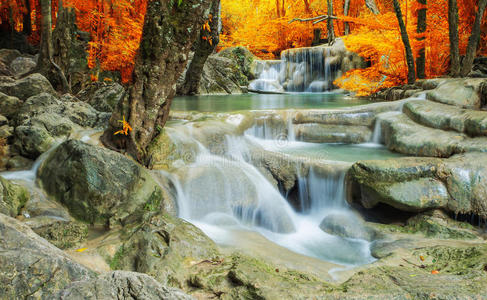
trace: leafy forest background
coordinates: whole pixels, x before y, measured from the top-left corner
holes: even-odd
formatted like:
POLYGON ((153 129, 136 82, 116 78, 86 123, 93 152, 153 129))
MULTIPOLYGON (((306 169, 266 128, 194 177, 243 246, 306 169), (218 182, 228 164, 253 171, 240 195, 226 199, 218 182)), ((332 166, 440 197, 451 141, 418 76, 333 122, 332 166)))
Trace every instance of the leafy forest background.
MULTIPOLYGON (((332 0, 333 13, 328 14, 329 6, 325 0, 221 0, 221 31, 219 49, 234 46, 244 46, 262 59, 278 59, 282 50, 292 48, 312 46, 315 29, 321 29, 325 37, 327 33, 327 22, 290 22, 297 18, 303 19, 332 14, 335 35, 342 38, 348 50, 356 52, 369 62, 369 68, 349 71, 335 82, 339 87, 353 91, 360 95, 367 95, 381 89, 408 83, 408 69, 405 50, 392 0, 332 0)), ((142 31, 147 0, 53 0, 52 5, 52 24, 56 24, 58 6, 73 8, 76 13, 76 23, 81 30, 90 33, 88 66, 94 70, 119 71, 124 83, 130 82, 142 31)), ((423 50, 425 54, 425 78, 432 78, 448 74, 451 60, 448 17, 448 0, 408 0, 399 1, 414 58, 423 50), (418 30, 418 12, 426 10, 426 30, 418 30)), ((39 0, 6 0, 0 6, 0 29, 27 33, 31 44, 38 44, 40 40, 41 12, 39 0)), ((480 0, 458 0, 458 42, 460 55, 465 55, 480 0)), ((480 28, 480 40, 476 55, 487 55, 487 18, 482 17, 480 28)), ((92 80, 104 80, 93 70, 92 80)))

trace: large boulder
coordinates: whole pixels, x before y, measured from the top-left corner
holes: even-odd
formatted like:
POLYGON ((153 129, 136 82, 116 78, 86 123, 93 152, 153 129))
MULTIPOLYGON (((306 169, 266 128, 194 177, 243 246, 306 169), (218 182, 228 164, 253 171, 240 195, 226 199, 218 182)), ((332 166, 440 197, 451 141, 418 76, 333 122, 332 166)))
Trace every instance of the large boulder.
POLYGON ((15 59, 21 56, 21 54, 18 50, 12 49, 0 49, 0 61, 4 62, 5 64, 9 64, 15 59))
POLYGON ((14 219, 1 214, 0 215, 0 293, 2 298, 9 299, 29 298, 36 299, 52 299, 53 295, 63 289, 74 281, 85 280, 95 277, 92 272, 73 261, 63 252, 35 234, 29 227, 14 219))
POLYGON ((20 209, 24 206, 29 199, 30 196, 28 191, 23 187, 19 185, 13 183, 7 180, 0 176, 0 213, 14 217, 20 213, 20 209))
POLYGON ((461 133, 465 133, 471 136, 487 136, 487 112, 474 110, 460 109, 454 106, 431 102, 432 101, 410 101, 404 105, 404 112, 414 121, 429 127, 445 130, 453 130, 461 133))
POLYGON ((0 92, 13 96, 20 98, 21 100, 25 100, 30 97, 44 92, 49 93, 55 95, 56 93, 49 81, 45 77, 38 73, 36 73, 15 81, 5 82, 0 82, 0 92))
POLYGON ((44 127, 30 126, 18 126, 15 130, 15 138, 16 136, 15 144, 20 153, 24 156, 32 159, 36 158, 51 148, 55 141, 54 139, 44 127))
POLYGON ((220 255, 214 243, 199 229, 186 221, 160 213, 150 213, 144 216, 144 222, 125 227, 118 250, 110 257, 110 268, 115 269, 141 272, 152 276, 163 284, 178 287, 184 287, 188 278, 188 269, 196 262, 214 260, 220 255))
POLYGON ((42 185, 47 193, 66 206, 74 217, 87 222, 107 225, 131 222, 141 214, 147 211, 168 211, 175 214, 175 205, 167 192, 163 190, 146 169, 121 154, 102 148, 89 145, 79 141, 70 140, 57 147, 42 164, 39 169, 38 176, 42 185))
POLYGON ((487 152, 487 137, 481 137, 471 138, 465 134, 453 131, 448 131, 427 127, 416 123, 410 119, 407 115, 397 112, 388 112, 377 115, 377 120, 381 126, 386 146, 391 150, 405 154, 421 156, 438 157, 449 157, 456 154, 473 151, 487 152))
POLYGON ((125 93, 124 87, 117 83, 112 83, 108 84, 104 83, 95 83, 90 85, 78 93, 77 96, 83 101, 89 103, 93 107, 99 111, 106 112, 112 112, 125 93))
POLYGON ((9 118, 10 118, 14 117, 17 111, 22 105, 22 101, 16 97, 6 95, 6 94, 0 92, 0 110, 1 114, 9 118))
POLYGON ((159 299, 184 300, 195 299, 175 288, 168 288, 162 285, 151 277, 145 274, 123 271, 114 271, 102 275, 97 278, 75 282, 67 287, 56 295, 53 299, 80 300, 91 299, 95 300, 112 299, 142 300, 159 299))
POLYGON ((32 71, 36 67, 37 63, 36 62, 33 58, 28 57, 24 57, 20 56, 22 57, 18 57, 12 61, 10 65, 10 69, 12 70, 14 76, 19 77, 20 77, 25 74, 32 71))
POLYGON ((235 61, 228 58, 211 55, 208 58, 204 66, 199 88, 199 94, 207 95, 210 94, 241 94, 240 81, 242 81, 243 75, 239 72, 239 68, 235 61))
POLYGON ((56 142, 66 139, 76 132, 88 128, 98 128, 105 125, 110 115, 106 113, 99 112, 86 103, 77 101, 75 98, 67 97, 62 97, 71 101, 62 101, 51 94, 47 93, 41 93, 27 99, 17 111, 14 120, 17 126, 15 130, 15 138, 13 143, 19 153, 29 158, 34 159, 51 148, 56 142))
POLYGON ((480 91, 480 86, 486 79, 472 78, 463 78, 461 79, 451 79, 440 82, 436 88, 427 92, 427 99, 445 104, 455 105, 462 108, 475 109, 480 109, 482 105, 482 101, 480 91))
POLYGON ((347 175, 350 182, 348 190, 348 202, 358 202, 366 208, 371 208, 380 203, 386 204, 401 210, 411 212, 418 212, 438 208, 456 213, 475 214, 483 217, 487 216, 487 166, 484 162, 487 158, 487 153, 473 152, 454 156, 448 159, 426 158, 402 158, 379 161, 363 161, 355 163, 347 175))
POLYGON ((350 213, 333 213, 326 216, 321 222, 319 227, 325 232, 334 235, 347 238, 358 239, 364 239, 370 241, 376 239, 380 234, 371 227, 367 226, 365 222, 355 215, 350 213))

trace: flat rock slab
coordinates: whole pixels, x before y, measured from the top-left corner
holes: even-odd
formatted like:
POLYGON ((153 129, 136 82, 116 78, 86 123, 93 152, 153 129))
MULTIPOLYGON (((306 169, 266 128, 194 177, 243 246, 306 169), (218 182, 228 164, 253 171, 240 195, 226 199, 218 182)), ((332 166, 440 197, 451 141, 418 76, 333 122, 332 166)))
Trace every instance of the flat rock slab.
POLYGON ((377 117, 381 124, 384 135, 385 144, 390 150, 409 155, 435 157, 449 157, 453 155, 470 151, 476 151, 487 152, 487 139, 483 137, 475 138, 471 138, 465 134, 453 131, 446 131, 428 127, 418 124, 413 121, 405 114, 394 112, 382 113, 377 117))
POLYGON ((445 130, 453 130, 461 133, 465 133, 471 136, 487 136, 487 112, 467 109, 459 109, 458 107, 454 106, 437 103, 425 100, 426 101, 413 101, 409 102, 404 105, 404 113, 408 115, 411 119, 420 124, 433 128, 445 130))
POLYGON ((427 99, 445 104, 448 104, 463 108, 476 109, 481 109, 482 103, 480 88, 481 85, 486 79, 472 78, 461 78, 441 81, 436 88, 427 92, 427 99))
POLYGON ((414 212, 423 211, 434 208, 440 208, 454 213, 473 214, 483 217, 487 217, 487 153, 473 152, 454 156, 448 159, 410 157, 386 160, 362 161, 353 165, 347 175, 349 183, 347 198, 349 202, 358 202, 366 208, 371 208, 382 202, 403 211, 414 212))

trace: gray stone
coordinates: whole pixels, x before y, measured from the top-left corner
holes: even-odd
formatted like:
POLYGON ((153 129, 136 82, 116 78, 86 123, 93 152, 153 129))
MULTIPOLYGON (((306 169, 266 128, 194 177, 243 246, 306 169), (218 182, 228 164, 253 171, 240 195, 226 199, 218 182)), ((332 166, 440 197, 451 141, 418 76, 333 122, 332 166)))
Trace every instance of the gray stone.
POLYGON ((10 67, 12 71, 14 76, 19 77, 20 77, 25 74, 32 71, 36 66, 37 64, 35 60, 31 58, 27 57, 18 57, 12 61, 10 65, 10 67))
POLYGON ((211 261, 219 257, 219 253, 214 243, 199 229, 186 221, 156 212, 147 216, 142 223, 126 227, 121 237, 122 241, 117 251, 111 259, 110 264, 112 269, 141 272, 151 276, 164 285, 183 287, 188 279, 188 271, 192 261, 211 261))
POLYGON ((487 163, 487 154, 473 152, 454 156, 448 159, 426 158, 402 158, 379 161, 364 161, 354 164, 348 173, 349 186, 347 198, 349 202, 358 202, 366 208, 372 208, 379 203, 383 203, 404 211, 415 212, 423 211, 434 208, 440 208, 453 213, 475 214, 481 216, 487 216, 487 163))
POLYGON ((41 74, 35 73, 21 79, 11 82, 4 83, 0 82, 0 92, 13 96, 17 97, 23 100, 35 95, 46 92, 55 95, 56 93, 48 80, 43 76, 41 74))
POLYGON ((167 194, 151 176, 147 170, 121 154, 102 148, 86 144, 79 141, 69 140, 55 149, 41 165, 38 174, 40 181, 46 192, 65 205, 73 216, 81 220, 92 223, 112 225, 129 223, 135 221, 139 216, 148 211, 161 210, 175 214, 175 205, 167 194))
POLYGON ((487 112, 464 109, 459 109, 458 107, 436 103, 429 101, 411 101, 404 105, 404 112, 414 121, 429 127, 445 130, 454 130, 461 133, 465 133, 471 136, 487 136, 487 112))
POLYGON ((93 300, 117 299, 138 300, 150 300, 154 299, 169 300, 189 300, 194 298, 184 293, 178 289, 165 287, 149 276, 144 274, 124 271, 114 271, 102 275, 95 279, 75 282, 67 287, 56 295, 53 299, 68 300, 84 300, 88 299, 93 300))
POLYGON ((1 114, 7 117, 8 118, 13 118, 17 112, 17 111, 22 105, 22 101, 19 99, 15 97, 9 96, 5 94, 0 92, 0 108, 1 114))
POLYGON ((312 124, 301 124, 294 126, 296 138, 305 142, 320 143, 340 143, 355 144, 364 143, 370 141, 372 134, 371 130, 367 127, 363 126, 350 126, 334 125, 312 124))
POLYGON ((27 190, 23 187, 19 185, 13 183, 7 180, 0 176, 0 213, 14 217, 19 214, 21 209, 29 199, 30 196, 27 190))
POLYGON ((52 299, 53 295, 63 289, 74 281, 85 280, 95 277, 93 273, 70 259, 66 254, 37 235, 27 226, 16 220, 0 213, 0 295, 6 299, 31 298, 34 299, 52 299))
POLYGON ((378 235, 373 228, 369 227, 357 216, 353 214, 349 213, 332 213, 324 218, 320 224, 319 228, 330 234, 338 236, 347 238, 360 239, 364 239, 370 241, 374 240, 378 235))
POLYGON ((116 106, 125 94, 125 90, 119 83, 114 83, 103 86, 97 90, 93 95, 87 102, 93 107, 99 111, 104 112, 112 112, 116 106))
POLYGON ((381 123, 382 128, 384 135, 385 144, 390 150, 406 154, 419 156, 442 157, 447 157, 468 151, 487 151, 487 139, 483 138, 469 138, 466 134, 450 131, 446 131, 432 128, 417 124, 410 119, 406 115, 394 112, 379 114, 378 119, 381 123))
POLYGON ((29 126, 19 126, 15 128, 15 145, 22 155, 31 159, 35 159, 43 153, 50 149, 54 145, 55 141, 54 139, 45 128, 41 127, 29 126))
POLYGON ((457 106, 462 108, 477 109, 481 109, 481 99, 479 91, 480 84, 486 80, 484 79, 470 79, 452 79, 443 81, 433 90, 427 92, 427 99, 438 102, 457 106))
POLYGON ((4 62, 5 64, 9 64, 15 59, 20 56, 21 56, 21 54, 18 50, 10 49, 0 49, 0 61, 4 62))

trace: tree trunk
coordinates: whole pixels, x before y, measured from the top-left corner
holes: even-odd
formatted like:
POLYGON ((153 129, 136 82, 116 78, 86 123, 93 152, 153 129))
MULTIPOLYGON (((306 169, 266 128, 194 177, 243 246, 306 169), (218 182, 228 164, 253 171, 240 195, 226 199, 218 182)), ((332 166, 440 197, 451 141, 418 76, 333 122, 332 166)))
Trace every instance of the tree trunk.
POLYGON ((204 66, 207 59, 214 51, 219 42, 219 29, 220 11, 221 7, 220 0, 211 0, 210 13, 212 17, 209 21, 210 31, 204 29, 200 30, 199 36, 196 41, 193 48, 195 50, 193 58, 186 71, 185 78, 183 85, 179 87, 177 94, 182 95, 193 95, 199 93, 199 87, 204 66))
POLYGON ((121 100, 112 115, 109 125, 102 138, 102 142, 108 147, 126 151, 143 165, 150 165, 150 158, 147 151, 150 144, 161 131, 168 119, 171 103, 176 91, 176 82, 181 75, 187 63, 189 52, 202 26, 208 18, 210 1, 206 0, 185 0, 181 1, 165 0, 150 0, 148 4, 145 17, 142 36, 134 67, 133 82, 125 98, 121 100), (133 129, 127 136, 114 134, 122 128, 120 122, 124 117, 133 129))
MULTIPOLYGON (((350 1, 351 0, 345 0, 344 3, 344 16, 348 16, 349 15, 350 1)), ((344 34, 347 35, 350 33, 350 27, 348 22, 345 22, 345 25, 344 34)))
POLYGON ((405 24, 403 18, 400 5, 398 0, 393 0, 394 9, 397 17, 401 33, 401 38, 403 42, 405 49, 406 55, 406 59, 408 70, 408 84, 414 84, 415 80, 415 69, 414 58, 408 35, 405 24))
POLYGON ((480 28, 483 15, 487 5, 487 0, 479 0, 478 4, 478 8, 472 30, 468 43, 466 54, 462 62, 461 76, 467 76, 470 72, 472 70, 473 62, 475 58, 480 38, 480 28))
MULTIPOLYGON (((425 54, 425 47, 424 43, 426 39, 425 37, 421 37, 417 38, 418 43, 423 43, 421 48, 419 49, 418 56, 416 59, 416 66, 417 78, 423 79, 426 78, 425 70, 426 66, 425 65, 426 61, 425 54)), ((426 9, 427 0, 417 0, 420 4, 424 6, 424 7, 418 10, 417 33, 419 34, 423 34, 426 32, 427 24, 427 7, 426 9)))
POLYGON ((25 35, 29 35, 32 33, 31 14, 30 0, 25 0, 26 13, 24 14, 23 15, 23 32, 25 35))
MULTIPOLYGON (((335 34, 334 30, 333 19, 328 17, 327 22, 328 40, 328 44, 331 45, 334 43, 335 39, 335 34)), ((333 0, 327 0, 327 12, 328 16, 333 16, 333 0)))
POLYGON ((39 55, 36 71, 44 75, 52 81, 53 75, 57 73, 60 79, 64 92, 70 92, 70 88, 66 78, 62 70, 53 60, 53 47, 52 28, 51 5, 51 0, 40 0, 42 20, 41 25, 41 37, 39 55))
POLYGON ((459 76, 460 70, 460 62, 459 45, 458 22, 458 13, 457 0, 448 0, 448 19, 449 29, 450 51, 451 61, 450 72, 450 76, 455 77, 459 76))
POLYGON ((378 15, 380 12, 378 8, 375 0, 365 0, 365 3, 367 7, 373 14, 378 15))

